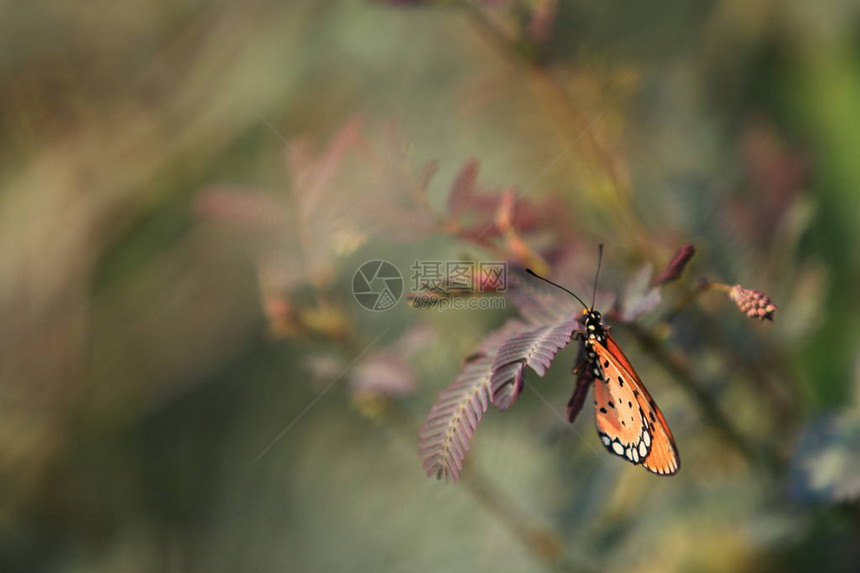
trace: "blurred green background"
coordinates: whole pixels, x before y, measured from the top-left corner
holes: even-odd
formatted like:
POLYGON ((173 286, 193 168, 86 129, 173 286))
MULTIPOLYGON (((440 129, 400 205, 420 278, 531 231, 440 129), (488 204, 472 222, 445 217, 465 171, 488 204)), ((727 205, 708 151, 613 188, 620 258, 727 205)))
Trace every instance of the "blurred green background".
POLYGON ((848 0, 657 2, 514 0, 483 1, 91 2, 0 2, 0 571, 860 571, 860 297, 860 4, 848 0), (666 310, 702 277, 766 291, 780 307, 773 325, 749 321, 724 298, 709 294, 676 314, 647 313, 640 322, 671 355, 682 357, 707 397, 753 448, 772 452, 773 465, 739 454, 656 358, 620 325, 616 334, 671 422, 684 462, 676 478, 657 478, 602 452, 587 410, 570 430, 563 418, 575 352, 569 347, 545 378, 527 375, 528 388, 511 412, 488 411, 467 456, 465 479, 450 485, 423 476, 416 432, 438 392, 453 381, 465 356, 512 311, 416 311, 405 305, 377 314, 359 308, 349 291, 354 270, 367 259, 390 259, 406 276, 413 259, 496 258, 500 247, 515 260, 517 242, 496 237, 484 245, 438 230, 409 237, 412 223, 393 208, 408 191, 396 179, 382 186, 388 155, 368 174, 338 151, 337 142, 362 150, 393 149, 410 166, 438 158, 440 168, 425 192, 429 208, 442 213, 454 178, 472 157, 488 195, 513 187, 545 217, 522 241, 537 253, 574 245, 578 260, 568 286, 589 285, 598 241, 607 244, 607 271, 600 288, 619 295, 643 263, 664 264, 680 244, 692 242, 700 250, 683 284, 665 290, 666 310), (361 361, 420 329, 419 343, 393 389, 361 385, 361 361))

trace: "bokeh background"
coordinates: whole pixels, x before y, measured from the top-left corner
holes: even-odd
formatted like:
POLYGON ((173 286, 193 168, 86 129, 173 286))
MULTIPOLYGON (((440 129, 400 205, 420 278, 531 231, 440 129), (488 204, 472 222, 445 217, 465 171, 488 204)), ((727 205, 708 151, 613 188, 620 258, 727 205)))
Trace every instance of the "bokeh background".
POLYGON ((860 160, 860 4, 846 0, 819 2, 760 0, 623 2, 579 0, 409 1, 85 2, 0 2, 0 570, 9 571, 118 572, 181 571, 860 571, 860 298, 860 160), (571 427, 564 419, 575 349, 565 349, 544 379, 531 372, 516 408, 486 413, 456 485, 424 476, 417 432, 437 393, 452 382, 466 356, 515 310, 416 311, 405 303, 377 314, 360 308, 349 291, 354 271, 364 260, 389 259, 408 277, 413 260, 488 259, 535 265, 583 293, 589 289, 599 241, 608 249, 601 291, 627 303, 683 243, 699 250, 681 280, 663 288, 660 300, 614 332, 667 415, 684 459, 679 475, 663 479, 619 461, 601 449, 588 410, 571 427), (696 294, 701 278, 765 291, 780 306, 773 324, 749 320, 719 291, 696 294), (462 217, 449 196, 480 190, 462 217))

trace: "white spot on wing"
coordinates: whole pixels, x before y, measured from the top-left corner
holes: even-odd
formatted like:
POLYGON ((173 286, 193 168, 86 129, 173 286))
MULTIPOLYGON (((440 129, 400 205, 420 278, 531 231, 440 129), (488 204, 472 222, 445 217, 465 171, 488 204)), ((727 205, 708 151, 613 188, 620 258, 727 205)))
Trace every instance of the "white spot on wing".
POLYGON ((618 456, 624 455, 624 449, 620 442, 616 441, 612 443, 613 450, 618 456))

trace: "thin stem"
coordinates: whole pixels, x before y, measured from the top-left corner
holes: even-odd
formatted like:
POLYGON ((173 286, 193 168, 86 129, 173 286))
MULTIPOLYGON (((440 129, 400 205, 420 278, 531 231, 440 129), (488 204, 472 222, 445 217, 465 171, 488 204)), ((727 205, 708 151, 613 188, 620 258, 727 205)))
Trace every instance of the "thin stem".
POLYGON ((702 293, 709 291, 713 284, 704 279, 699 281, 695 287, 687 291, 674 306, 663 315, 661 322, 670 323, 678 314, 696 301, 702 293))
POLYGON ((515 500, 506 494, 476 468, 472 467, 469 471, 464 473, 461 482, 470 495, 487 511, 494 516, 509 530, 513 537, 521 542, 529 552, 551 566, 554 571, 564 554, 564 545, 559 536, 544 526, 529 522, 534 520, 527 517, 516 504, 515 500))
POLYGON ((732 288, 731 286, 721 283, 708 283, 708 289, 714 290, 718 290, 722 292, 729 293, 731 292, 732 288))

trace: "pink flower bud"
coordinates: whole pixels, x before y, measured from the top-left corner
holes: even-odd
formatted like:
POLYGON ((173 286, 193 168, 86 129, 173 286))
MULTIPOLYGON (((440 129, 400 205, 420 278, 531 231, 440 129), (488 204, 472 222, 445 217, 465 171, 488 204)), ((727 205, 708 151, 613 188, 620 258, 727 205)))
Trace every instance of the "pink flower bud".
POLYGON ((773 321, 773 315, 778 308, 765 293, 757 290, 744 288, 738 284, 730 289, 729 294, 730 298, 734 301, 740 310, 749 317, 760 320, 768 320, 773 321))
POLYGON ((664 270, 651 282, 655 285, 662 285, 678 279, 696 252, 694 245, 690 244, 682 245, 664 270))

